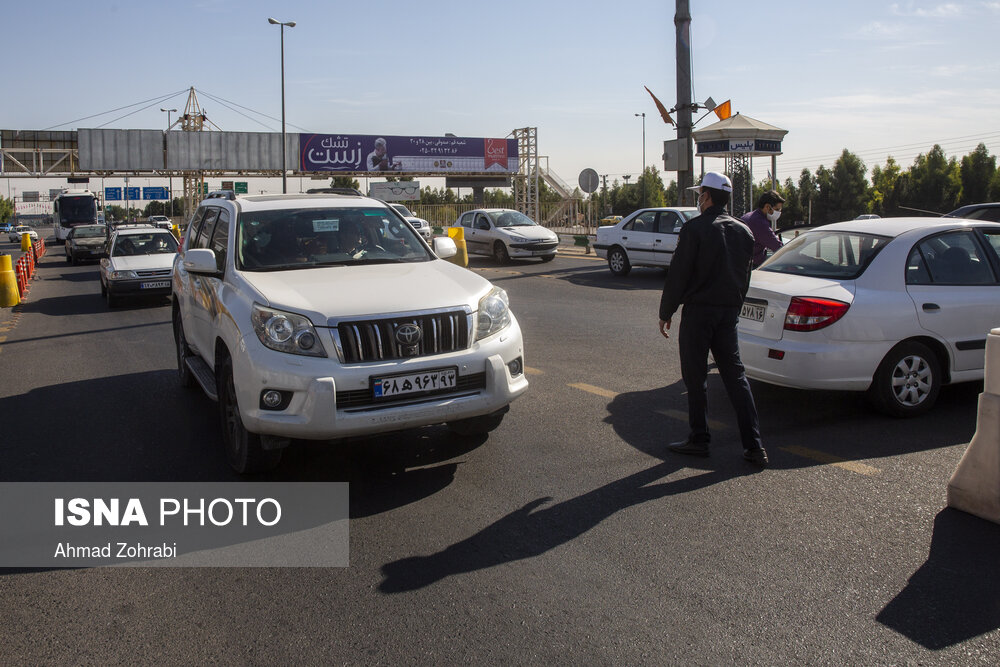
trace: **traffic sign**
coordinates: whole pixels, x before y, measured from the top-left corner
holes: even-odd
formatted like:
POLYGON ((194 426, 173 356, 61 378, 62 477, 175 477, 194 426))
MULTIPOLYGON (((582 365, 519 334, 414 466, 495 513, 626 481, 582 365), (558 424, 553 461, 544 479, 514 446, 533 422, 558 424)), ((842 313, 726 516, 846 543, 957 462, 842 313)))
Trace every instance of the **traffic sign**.
POLYGON ((581 189, 586 193, 593 193, 597 189, 599 182, 598 174, 593 168, 587 168, 580 172, 578 181, 581 189))
POLYGON ((235 187, 234 192, 237 194, 248 194, 248 182, 235 182, 235 187))
POLYGON ((140 200, 140 187, 126 187, 125 190, 125 199, 130 200, 140 200))
POLYGON ((169 199, 168 189, 165 187, 143 187, 143 200, 164 200, 169 199))
POLYGON ((104 190, 105 194, 104 197, 105 201, 122 201, 122 187, 106 187, 104 190))

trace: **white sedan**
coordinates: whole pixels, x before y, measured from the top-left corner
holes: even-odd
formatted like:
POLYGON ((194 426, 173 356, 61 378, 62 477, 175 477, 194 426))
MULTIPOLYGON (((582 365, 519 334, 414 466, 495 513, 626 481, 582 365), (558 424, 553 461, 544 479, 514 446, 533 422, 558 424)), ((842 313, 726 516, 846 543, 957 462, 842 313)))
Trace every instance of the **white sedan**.
POLYGON ((819 227, 790 241, 752 274, 750 288, 739 319, 740 352, 749 377, 769 383, 796 388, 865 391, 877 409, 900 418, 916 415, 931 409, 943 384, 983 379, 987 333, 1000 324, 1000 224, 941 218, 891 218, 845 222, 819 227))
POLYGON ((673 208, 649 208, 637 210, 613 226, 602 226, 597 229, 594 251, 599 257, 607 259, 610 271, 617 276, 627 275, 634 266, 668 267, 676 248, 678 234, 684 222, 698 215, 699 211, 696 207, 677 207, 673 208))
POLYGON ((512 258, 537 258, 544 262, 550 261, 556 256, 558 247, 558 236, 552 231, 540 225, 527 216, 515 210, 507 209, 476 209, 462 214, 452 227, 464 227, 464 238, 469 254, 491 255, 499 264, 505 264, 512 258))
POLYGON ((29 226, 23 225, 17 226, 9 232, 8 237, 10 242, 19 242, 22 234, 28 234, 31 238, 32 242, 37 241, 39 237, 36 231, 29 226))

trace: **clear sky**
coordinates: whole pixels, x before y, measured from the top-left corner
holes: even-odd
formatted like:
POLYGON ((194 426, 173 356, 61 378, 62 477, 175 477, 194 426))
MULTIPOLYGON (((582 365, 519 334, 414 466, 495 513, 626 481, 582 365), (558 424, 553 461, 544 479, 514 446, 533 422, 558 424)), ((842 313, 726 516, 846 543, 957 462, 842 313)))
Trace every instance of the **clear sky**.
MULTIPOLYGON (((279 30, 266 17, 298 23, 285 31, 286 114, 289 132, 504 137, 516 128, 537 127, 539 151, 562 180, 575 185, 581 169, 591 167, 613 179, 640 172, 643 163, 642 120, 633 114, 645 112, 645 162, 662 170, 662 142, 677 134, 659 118, 645 84, 670 108, 676 103, 674 2, 667 0, 594 1, 507 0, 499 3, 443 0, 356 2, 342 1, 172 0, 6 2, 0 10, 4 31, 5 70, 0 118, 3 129, 164 128, 167 120, 160 107, 182 109, 193 85, 209 118, 224 131, 281 131, 279 30)), ((905 168, 937 142, 949 156, 961 157, 983 141, 994 155, 1000 154, 1000 60, 994 57, 1000 18, 1000 0, 943 1, 937 0, 782 0, 750 2, 690 0, 694 100, 732 101, 733 110, 787 130, 777 177, 797 179, 801 169, 832 165, 844 147, 859 155, 870 167, 893 155, 905 168)), ((770 160, 754 160, 754 179, 764 176, 770 160)), ((697 124, 699 130, 717 120, 713 113, 697 124)), ((707 160, 707 169, 722 169, 721 160, 707 160)), ((666 184, 675 174, 661 173, 666 184)))

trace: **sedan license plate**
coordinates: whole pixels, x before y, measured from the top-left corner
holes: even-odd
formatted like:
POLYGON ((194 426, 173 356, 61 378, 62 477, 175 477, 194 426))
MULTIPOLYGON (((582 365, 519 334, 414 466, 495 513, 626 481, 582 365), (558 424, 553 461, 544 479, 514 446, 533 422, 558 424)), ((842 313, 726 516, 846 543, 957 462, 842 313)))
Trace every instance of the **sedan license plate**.
POLYGON ((452 389, 456 386, 457 368, 427 370, 423 372, 383 377, 376 377, 372 379, 373 398, 386 398, 404 395, 452 389))
POLYGON ((145 282, 140 284, 140 289, 146 289, 167 288, 171 286, 171 281, 156 281, 154 282, 145 282))
POLYGON ((763 322, 767 303, 766 301, 746 299, 741 309, 740 316, 742 318, 757 322, 763 322))

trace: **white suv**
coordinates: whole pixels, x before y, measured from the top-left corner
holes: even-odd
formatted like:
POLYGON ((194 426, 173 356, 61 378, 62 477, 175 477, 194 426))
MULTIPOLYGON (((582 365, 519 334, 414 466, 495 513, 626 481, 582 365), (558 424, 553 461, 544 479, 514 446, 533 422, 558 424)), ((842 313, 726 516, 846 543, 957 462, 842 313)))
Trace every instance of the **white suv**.
POLYGON ((456 254, 453 240, 436 237, 432 249, 383 202, 363 197, 315 194, 206 199, 192 218, 176 264, 173 285, 173 322, 179 378, 185 386, 197 381, 218 404, 228 462, 240 473, 275 467, 291 438, 326 440, 445 423, 462 434, 485 434, 498 426, 510 403, 527 390, 520 327, 508 308, 507 294, 480 276, 441 259, 456 254))

